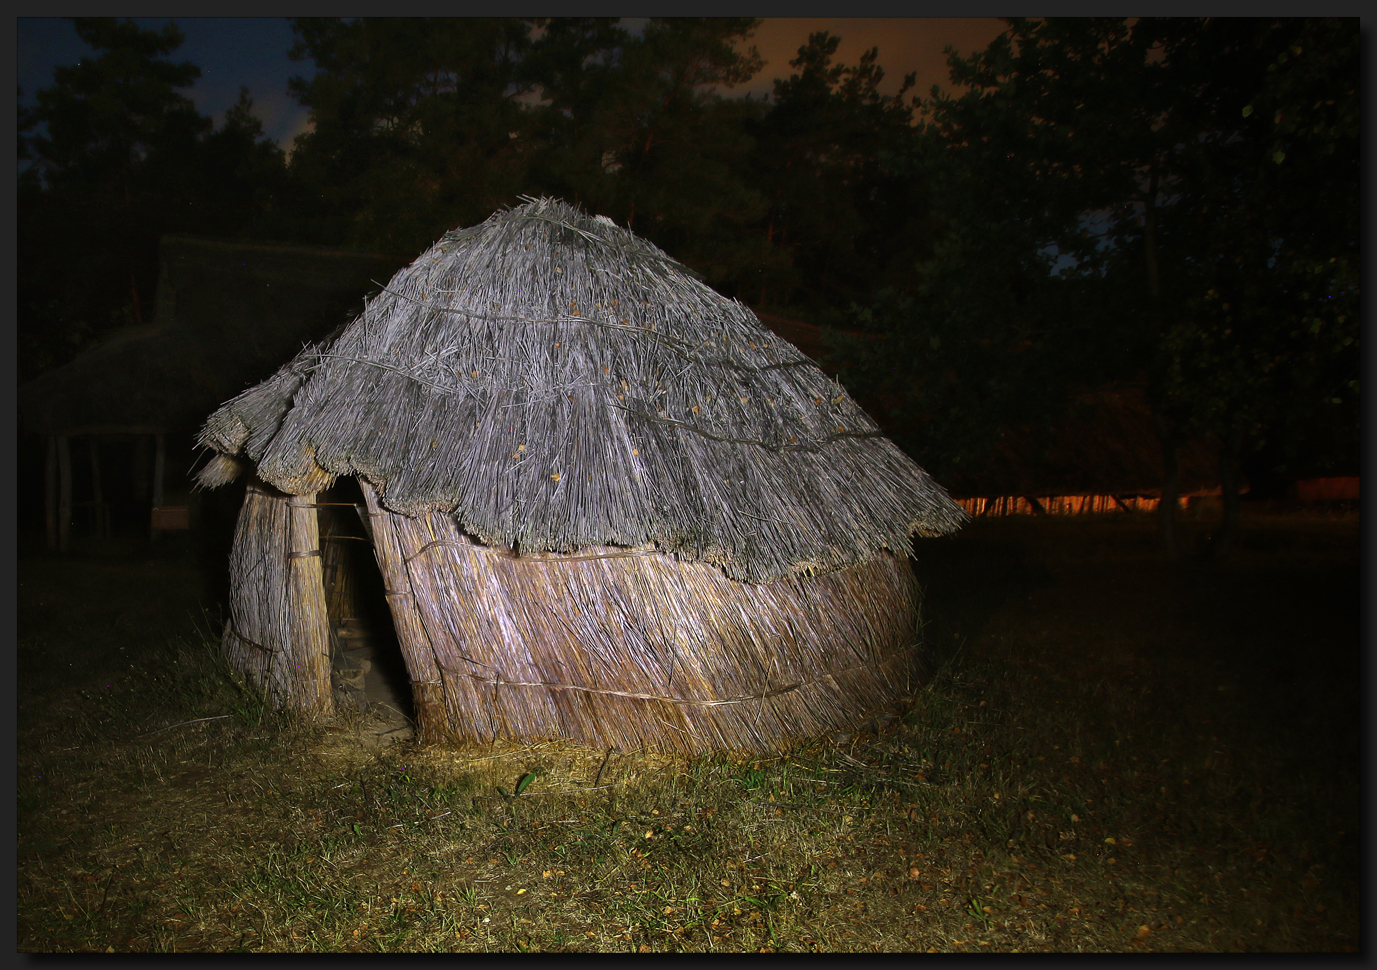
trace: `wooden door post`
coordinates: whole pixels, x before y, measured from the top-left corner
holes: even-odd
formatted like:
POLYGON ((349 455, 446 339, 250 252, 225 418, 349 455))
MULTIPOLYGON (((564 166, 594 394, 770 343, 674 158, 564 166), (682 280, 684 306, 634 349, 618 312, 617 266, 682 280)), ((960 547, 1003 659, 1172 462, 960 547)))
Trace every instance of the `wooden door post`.
POLYGON ((92 496, 93 504, 92 514, 93 518, 93 530, 97 538, 104 539, 109 537, 108 517, 103 498, 99 452, 99 437, 93 435, 88 438, 93 492, 92 496))
POLYGON ((46 439, 45 482, 45 514, 47 546, 50 550, 58 547, 58 465, 56 436, 48 435, 46 439))
POLYGON ((149 470, 149 435, 141 434, 137 436, 133 446, 132 475, 131 480, 133 497, 135 501, 143 501, 148 498, 150 481, 149 470))
MULTIPOLYGON (((152 508, 156 510, 162 508, 164 497, 165 448, 165 437, 161 432, 155 435, 155 449, 152 485, 152 508)), ((150 539, 157 539, 161 531, 152 527, 152 517, 150 514, 150 539)))
POLYGON ((71 468, 69 438, 65 435, 58 435, 56 439, 59 489, 58 518, 58 548, 61 553, 67 551, 70 543, 70 523, 72 511, 71 488, 71 468))

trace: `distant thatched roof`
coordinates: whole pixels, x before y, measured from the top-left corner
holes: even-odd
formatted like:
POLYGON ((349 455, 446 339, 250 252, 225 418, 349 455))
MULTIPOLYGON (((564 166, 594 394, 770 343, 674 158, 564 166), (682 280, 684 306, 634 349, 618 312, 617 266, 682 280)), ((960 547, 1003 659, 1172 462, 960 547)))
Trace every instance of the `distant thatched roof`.
POLYGON ((390 277, 405 261, 377 253, 185 236, 167 236, 161 242, 156 318, 150 325, 122 329, 106 341, 19 388, 20 417, 25 430, 43 434, 143 434, 194 430, 218 403, 260 379, 308 341, 319 340, 336 327, 376 281, 390 277))
POLYGON ((791 345, 766 330, 745 306, 714 292, 661 250, 607 220, 554 200, 538 200, 445 236, 393 280, 336 339, 305 349, 270 379, 225 404, 208 419, 199 442, 221 454, 201 472, 201 483, 214 486, 232 478, 245 455, 263 479, 289 494, 315 493, 341 475, 361 476, 381 492, 383 506, 409 515, 449 510, 462 530, 489 544, 527 552, 565 552, 594 545, 654 546, 684 558, 720 564, 730 576, 757 582, 870 560, 883 549, 905 550, 912 534, 943 534, 957 529, 965 515, 927 474, 885 437, 848 394, 791 345))
MULTIPOLYGON (((1042 435, 1013 429, 995 444, 987 458, 951 474, 946 483, 952 494, 960 497, 1018 495, 1160 495, 1164 477, 1164 459, 1143 387, 1122 386, 1080 395, 1069 417, 1042 435)), ((1183 443, 1178 452, 1180 493, 1187 496, 1219 489, 1218 450, 1208 441, 1196 438, 1183 443)))

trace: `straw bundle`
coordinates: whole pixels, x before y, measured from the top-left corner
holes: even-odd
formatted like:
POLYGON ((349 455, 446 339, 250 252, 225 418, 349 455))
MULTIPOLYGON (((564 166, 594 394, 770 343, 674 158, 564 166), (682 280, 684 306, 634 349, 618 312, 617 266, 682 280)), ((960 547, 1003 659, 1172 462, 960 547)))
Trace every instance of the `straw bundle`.
MULTIPOLYGON (((220 485, 251 463, 261 478, 286 494, 311 496, 342 476, 357 477, 369 508, 374 549, 411 677, 422 739, 562 736, 596 743, 677 748, 757 748, 852 722, 892 702, 916 671, 916 586, 905 558, 911 536, 953 532, 966 514, 804 355, 763 328, 747 308, 712 291, 661 251, 608 221, 553 200, 538 200, 447 236, 401 273, 334 339, 306 348, 276 375, 215 411, 199 439, 218 454, 199 476, 202 485, 220 485)), ((263 512, 246 504, 239 562, 279 555, 263 512)), ((286 630, 285 604, 243 611, 286 630)), ((243 580, 242 596, 269 597, 257 579, 243 580)))
POLYGON ((222 645, 231 663, 278 703, 321 715, 331 712, 329 632, 314 495, 285 496, 264 485, 250 485, 237 523, 230 564, 231 589, 230 612, 222 645))

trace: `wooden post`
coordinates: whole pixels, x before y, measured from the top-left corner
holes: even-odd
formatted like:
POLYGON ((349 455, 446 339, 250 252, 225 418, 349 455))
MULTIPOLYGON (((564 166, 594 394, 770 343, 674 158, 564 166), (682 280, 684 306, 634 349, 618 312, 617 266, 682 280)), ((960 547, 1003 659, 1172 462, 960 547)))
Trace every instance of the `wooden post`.
POLYGON ((93 435, 88 438, 92 479, 93 497, 93 530, 97 538, 104 539, 109 537, 108 517, 104 506, 99 455, 99 438, 93 435))
POLYGON ((58 548, 61 553, 67 551, 70 543, 70 523, 72 511, 71 490, 71 466, 69 440, 67 435, 58 435, 56 439, 59 490, 58 513, 58 548))
POLYGON ((165 436, 160 433, 155 436, 155 451, 152 484, 152 506, 161 507, 164 501, 165 455, 165 436))
POLYGON ((259 483, 249 484, 237 526, 230 562, 230 619, 226 626, 223 647, 230 664, 268 694, 275 708, 291 708, 310 715, 329 715, 334 708, 330 677, 329 619, 322 582, 319 537, 314 495, 288 496, 259 483))
POLYGON ((327 716, 334 711, 331 685, 330 626, 322 575, 322 557, 315 493, 286 498, 288 512, 285 573, 281 578, 285 584, 288 615, 282 618, 281 628, 293 653, 292 705, 302 712, 327 716))
POLYGON ((439 742, 452 734, 450 715, 446 707, 444 682, 410 579, 406 555, 401 538, 390 516, 381 506, 377 493, 365 480, 359 479, 370 520, 369 529, 399 645, 410 677, 416 720, 416 738, 420 744, 439 742))
POLYGON ((57 526, 58 506, 58 466, 56 436, 48 435, 46 441, 45 482, 45 512, 47 543, 48 549, 55 549, 58 545, 58 530, 57 526))
MULTIPOLYGON (((155 451, 153 467, 152 488, 152 509, 160 509, 164 500, 165 450, 165 437, 161 432, 155 435, 155 451)), ((152 528, 150 515, 150 539, 157 539, 161 530, 152 528)))
POLYGON ((138 435, 135 442, 132 466, 132 492, 134 500, 141 502, 148 498, 150 481, 149 472, 149 437, 145 435, 138 435))

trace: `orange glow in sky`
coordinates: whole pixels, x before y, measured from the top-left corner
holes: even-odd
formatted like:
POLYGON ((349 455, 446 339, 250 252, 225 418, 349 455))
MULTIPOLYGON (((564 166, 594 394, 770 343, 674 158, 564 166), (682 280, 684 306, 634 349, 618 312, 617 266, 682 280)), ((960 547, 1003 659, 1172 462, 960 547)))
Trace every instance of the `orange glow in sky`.
POLYGON ((984 48, 1006 28, 1004 22, 996 18, 766 18, 746 43, 755 45, 767 64, 751 82, 729 93, 771 93, 775 77, 787 78, 794 71, 788 65, 813 32, 825 31, 842 38, 834 62, 853 66, 870 47, 879 47, 878 63, 886 72, 880 89, 887 94, 895 93, 906 73, 917 72, 917 83, 911 93, 926 97, 934 83, 950 89, 944 47, 950 44, 965 56, 984 48))

